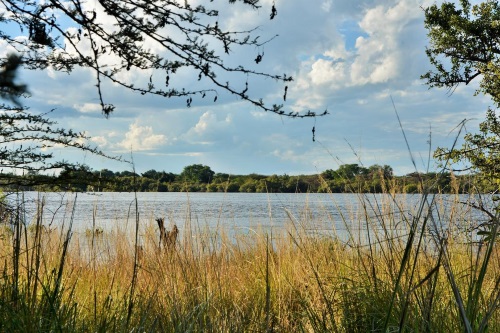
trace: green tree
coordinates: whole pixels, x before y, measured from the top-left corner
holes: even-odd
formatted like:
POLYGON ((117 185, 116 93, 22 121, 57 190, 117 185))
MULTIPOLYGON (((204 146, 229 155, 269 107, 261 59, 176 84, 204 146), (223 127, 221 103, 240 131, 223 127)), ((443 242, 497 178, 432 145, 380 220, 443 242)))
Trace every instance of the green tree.
POLYGON ((450 149, 441 147, 437 149, 434 155, 443 162, 450 160, 452 162, 462 162, 467 161, 471 164, 466 166, 462 169, 472 169, 479 171, 479 175, 495 183, 497 190, 500 185, 500 119, 494 110, 489 109, 486 116, 486 120, 480 124, 479 133, 467 133, 464 137, 465 142, 460 148, 450 149))
POLYGON ((344 179, 354 179, 356 176, 365 175, 368 173, 368 169, 365 168, 356 164, 345 164, 343 165, 342 165, 337 169, 336 174, 340 177, 344 179))
POLYGON ((240 189, 240 185, 237 183, 233 182, 229 182, 227 185, 225 190, 228 192, 238 192, 240 189))
POLYGON ((149 170, 143 173, 142 172, 142 176, 150 179, 156 180, 160 182, 170 182, 175 181, 175 174, 171 173, 168 173, 164 171, 158 172, 160 171, 153 170, 149 170))
POLYGON ((117 175, 115 176, 126 177, 138 177, 140 176, 136 173, 129 171, 125 170, 125 171, 114 173, 117 175))
POLYGON ((74 166, 69 164, 64 166, 57 179, 57 181, 53 182, 53 185, 58 184, 62 190, 79 191, 87 191, 89 186, 97 187, 99 181, 99 177, 86 165, 80 165, 74 166))
POLYGON ((331 180, 335 179, 339 177, 336 171, 335 171, 331 169, 327 169, 321 173, 321 176, 326 180, 331 180))
POLYGON ((98 175, 100 177, 110 179, 114 177, 115 177, 115 173, 112 171, 108 169, 103 169, 99 171, 95 171, 94 174, 98 175))
POLYGON ((202 183, 210 183, 215 173, 207 166, 200 164, 195 164, 184 167, 183 171, 180 176, 184 180, 189 182, 202 183))
POLYGON ((481 92, 491 96, 496 105, 500 107, 500 82, 498 78, 500 73, 500 6, 498 1, 486 1, 472 6, 468 0, 461 0, 459 9, 455 3, 446 1, 439 6, 435 5, 425 8, 425 26, 428 31, 430 45, 426 51, 428 58, 435 68, 422 76, 430 87, 445 87, 452 90, 459 84, 468 84, 477 77, 481 79, 477 93, 481 92))
POLYGON ((368 176, 373 179, 376 178, 381 179, 379 178, 388 179, 392 179, 393 175, 393 168, 388 165, 381 166, 377 164, 373 165, 368 168, 368 176))
POLYGON ((240 186, 240 192, 254 193, 255 192, 258 184, 258 180, 250 179, 247 180, 247 181, 240 186))
MULTIPOLYGON (((458 84, 468 84, 476 78, 480 81, 476 93, 483 93, 490 96, 496 107, 500 107, 500 6, 499 1, 486 1, 472 6, 469 1, 462 0, 459 5, 448 1, 440 5, 434 5, 425 9, 425 25, 428 30, 430 45, 426 52, 434 69, 422 76, 430 87, 445 87, 453 91, 458 84)), ((480 124, 480 134, 466 134, 463 146, 451 149, 443 148, 438 148, 434 156, 446 164, 449 160, 453 162, 464 162, 469 164, 460 169, 473 169, 477 170, 497 184, 500 178, 500 121, 494 109, 488 109, 485 121, 480 124)))

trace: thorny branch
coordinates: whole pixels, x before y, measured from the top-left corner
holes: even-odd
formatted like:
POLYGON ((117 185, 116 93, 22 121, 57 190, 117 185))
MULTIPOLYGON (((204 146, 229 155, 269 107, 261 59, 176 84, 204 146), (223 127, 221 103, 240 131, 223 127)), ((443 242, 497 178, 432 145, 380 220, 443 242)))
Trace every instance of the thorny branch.
MULTIPOLYGON (((126 0, 122 1, 102 0, 87 2, 80 0, 52 0, 42 3, 31 0, 0 0, 3 6, 0 10, 0 23, 18 26, 20 30, 28 35, 20 39, 16 34, 0 30, 0 38, 18 50, 23 60, 23 66, 29 69, 42 70, 50 67, 56 70, 69 73, 77 67, 91 68, 95 74, 97 92, 103 114, 108 117, 115 108, 113 104, 105 102, 102 86, 106 80, 138 93, 156 95, 168 98, 187 96, 186 105, 190 106, 199 98, 210 96, 215 102, 220 91, 225 91, 263 110, 290 117, 313 117, 329 114, 326 110, 319 113, 309 110, 302 112, 285 111, 283 104, 265 102, 262 97, 250 95, 249 77, 270 79, 287 84, 294 79, 286 74, 273 74, 255 69, 263 59, 263 52, 257 54, 258 61, 247 66, 239 65, 229 65, 227 59, 235 48, 251 48, 252 52, 273 40, 276 36, 261 40, 256 29, 233 31, 219 26, 219 11, 203 5, 192 6, 189 1, 161 0, 126 0), (187 86, 176 86, 173 79, 180 70, 191 75, 198 83, 187 86), (139 72, 151 74, 148 83, 139 80, 139 72), (239 88, 245 81, 245 89, 239 88), (120 75, 130 71, 130 75, 120 75)), ((228 0, 232 4, 239 2, 254 9, 260 8, 259 0, 228 0)), ((274 2, 270 10, 270 20, 278 14, 274 2)))

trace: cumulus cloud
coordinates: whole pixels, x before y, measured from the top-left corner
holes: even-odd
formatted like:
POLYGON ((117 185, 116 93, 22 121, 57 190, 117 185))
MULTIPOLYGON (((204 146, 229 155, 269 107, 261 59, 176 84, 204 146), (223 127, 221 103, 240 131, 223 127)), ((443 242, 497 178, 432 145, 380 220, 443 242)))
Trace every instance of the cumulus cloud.
POLYGON ((166 143, 166 139, 165 135, 161 134, 154 134, 152 126, 140 126, 136 123, 131 123, 128 131, 125 135, 125 139, 118 143, 118 146, 123 148, 126 150, 131 150, 136 152, 141 151, 146 151, 156 149, 165 144, 166 143))
POLYGON ((107 138, 103 136, 95 136, 90 139, 92 143, 93 143, 99 147, 100 149, 104 149, 110 146, 107 138))
POLYGON ((404 49, 400 43, 401 35, 405 33, 405 29, 409 23, 422 17, 421 11, 415 9, 415 2, 411 1, 401 1, 392 6, 386 7, 381 5, 366 11, 364 18, 360 21, 360 26, 368 35, 368 37, 358 37, 356 42, 357 56, 352 66, 352 83, 357 85, 386 82, 405 72, 402 67, 404 60, 404 49))
MULTIPOLYGON (((414 77, 414 73, 409 71, 413 66, 409 63, 416 60, 413 56, 415 49, 405 44, 415 32, 415 23, 423 21, 423 14, 416 2, 411 0, 396 1, 382 1, 374 7, 366 7, 361 12, 361 16, 354 26, 359 28, 358 36, 351 35, 357 31, 347 31, 343 41, 336 40, 333 44, 326 47, 318 54, 310 54, 309 58, 302 62, 297 84, 294 91, 295 95, 299 96, 296 103, 302 107, 310 102, 309 98, 304 99, 303 95, 309 96, 314 95, 315 104, 325 104, 332 91, 339 91, 355 87, 366 88, 378 84, 395 84, 405 77, 414 77), (347 38, 355 39, 354 49, 348 49, 346 41, 347 38)), ((424 58, 423 49, 419 57, 424 58)), ((422 35, 418 39, 423 40, 422 35)))
POLYGON ((347 67, 345 61, 338 61, 326 59, 319 59, 311 65, 311 71, 309 76, 313 85, 320 85, 328 83, 328 84, 333 85, 340 84, 345 81, 347 77, 346 75, 347 67))
POLYGON ((217 137, 225 134, 227 130, 231 128, 232 124, 232 114, 226 114, 225 118, 219 120, 217 114, 211 111, 205 111, 201 116, 196 124, 189 130, 185 136, 186 140, 191 141, 191 140, 198 141, 202 138, 206 140, 202 143, 207 144, 212 141, 217 140, 217 137))

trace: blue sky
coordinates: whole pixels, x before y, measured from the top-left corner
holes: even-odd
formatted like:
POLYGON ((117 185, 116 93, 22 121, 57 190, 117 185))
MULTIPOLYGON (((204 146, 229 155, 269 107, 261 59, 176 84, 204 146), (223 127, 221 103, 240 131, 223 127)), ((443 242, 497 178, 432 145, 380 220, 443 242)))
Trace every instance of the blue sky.
MULTIPOLYGON (((455 128, 464 119, 469 119, 467 130, 475 132, 491 101, 483 96, 474 96, 474 86, 460 87, 451 94, 445 89, 429 90, 418 77, 430 69, 425 53, 427 41, 422 8, 435 1, 399 0, 315 0, 275 0, 278 14, 272 22, 268 17, 273 0, 261 0, 262 9, 252 10, 240 4, 228 6, 227 0, 217 0, 208 4, 220 10, 219 24, 233 29, 259 28, 255 32, 265 38, 280 35, 262 49, 234 51, 227 61, 274 73, 287 73, 295 78, 289 87, 286 109, 312 109, 321 111, 327 108, 331 115, 315 119, 291 119, 264 112, 232 96, 221 94, 217 103, 195 100, 191 108, 185 108, 185 98, 171 99, 142 96, 107 83, 104 96, 107 101, 116 105, 116 112, 107 120, 100 113, 93 72, 77 69, 70 75, 53 72, 22 72, 20 79, 28 83, 33 96, 25 102, 32 110, 41 112, 56 108, 51 117, 61 126, 85 132, 92 137, 91 143, 111 155, 132 156, 138 173, 153 169, 179 173, 188 164, 205 164, 217 172, 236 174, 314 174, 347 163, 391 165, 399 176, 414 171, 392 103, 393 98, 420 172, 426 170, 428 152, 439 146, 450 146, 455 139, 455 128), (256 52, 266 51, 262 62, 258 66, 253 62, 256 52), (311 128, 316 128, 316 142, 312 141, 311 128)), ((89 164, 93 169, 131 170, 129 165, 65 149, 55 149, 56 158, 89 164)), ((282 102, 283 85, 270 80, 261 80, 252 85, 249 92, 268 101, 282 102)), ((195 84, 197 77, 182 75, 174 78, 178 86, 195 84)), ((130 72, 131 80, 148 80, 150 73, 130 72)), ((10 50, 0 45, 0 54, 10 50)), ((437 167, 431 160, 430 169, 437 167)))

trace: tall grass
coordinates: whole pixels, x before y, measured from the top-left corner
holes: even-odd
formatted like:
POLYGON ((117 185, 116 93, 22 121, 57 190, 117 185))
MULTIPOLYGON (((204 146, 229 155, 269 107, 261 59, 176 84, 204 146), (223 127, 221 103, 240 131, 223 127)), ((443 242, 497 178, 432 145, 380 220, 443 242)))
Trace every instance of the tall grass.
MULTIPOLYGON (((289 225, 271 230, 257 229, 252 232, 232 234, 219 225, 212 231, 187 213, 175 250, 160 248, 158 231, 154 219, 142 219, 135 214, 136 228, 133 235, 119 227, 102 233, 95 232, 96 219, 89 233, 72 233, 72 215, 64 226, 54 230, 43 226, 46 212, 42 197, 34 221, 26 221, 21 207, 2 224, 0 240, 0 332, 256 332, 499 332, 500 272, 500 252, 497 245, 498 211, 470 196, 470 205, 462 205, 463 197, 421 195, 417 206, 409 205, 407 198, 392 195, 389 184, 384 196, 359 194, 357 211, 340 214, 340 221, 330 216, 319 222, 304 206, 304 214, 296 216, 289 212, 289 225), (471 219, 470 210, 472 206, 484 211, 489 220, 485 224, 471 219), (144 226, 141 245, 137 237, 139 221, 144 226), (340 224, 345 230, 335 230, 340 224)), ((332 206, 336 204, 336 197, 331 195, 332 206)))

